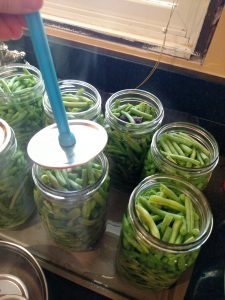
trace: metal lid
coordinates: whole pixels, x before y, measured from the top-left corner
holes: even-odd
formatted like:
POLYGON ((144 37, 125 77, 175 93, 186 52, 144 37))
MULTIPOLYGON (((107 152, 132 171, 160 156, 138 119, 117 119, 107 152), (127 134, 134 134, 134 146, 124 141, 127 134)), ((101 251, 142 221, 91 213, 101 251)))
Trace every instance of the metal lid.
POLYGON ((9 274, 0 274, 0 299, 9 299, 13 300, 14 299, 18 299, 18 297, 20 297, 19 299, 29 299, 29 297, 27 289, 25 285, 21 280, 21 279, 16 276, 9 274))
POLYGON ((71 147, 66 147, 62 148, 59 143, 58 139, 59 135, 58 129, 56 124, 51 125, 41 130, 33 136, 28 144, 27 151, 30 158, 33 162, 41 166, 52 168, 67 168, 77 166, 86 163, 90 160, 97 156, 104 148, 107 142, 108 137, 105 129, 100 125, 92 121, 86 120, 72 120, 68 121, 71 132, 73 133, 76 139, 76 144, 71 147))
POLYGON ((2 119, 0 119, 0 153, 4 151, 8 145, 11 137, 11 129, 9 125, 2 119))
POLYGON ((30 252, 23 247, 16 244, 10 242, 0 241, 0 299, 9 300, 48 300, 48 292, 46 280, 43 272, 41 268, 36 260, 30 252))

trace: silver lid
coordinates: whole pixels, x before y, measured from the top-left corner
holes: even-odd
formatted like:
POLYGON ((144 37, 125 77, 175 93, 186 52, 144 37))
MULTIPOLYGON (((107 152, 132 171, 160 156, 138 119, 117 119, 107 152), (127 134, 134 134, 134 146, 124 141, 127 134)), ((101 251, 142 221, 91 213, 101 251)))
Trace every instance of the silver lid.
POLYGON ((0 274, 0 299, 18 299, 18 297, 20 297, 19 299, 29 299, 28 293, 27 289, 25 285, 21 279, 16 276, 9 274, 0 274))
POLYGON ((107 142, 108 137, 105 129, 100 125, 92 121, 86 120, 71 120, 68 121, 71 133, 73 133, 76 139, 76 143, 74 146, 62 148, 59 143, 58 137, 59 135, 58 129, 56 124, 51 125, 41 130, 33 136, 28 144, 27 151, 30 158, 33 162, 41 166, 52 168, 67 168, 76 166, 81 165, 87 162, 97 156, 104 148, 107 142))

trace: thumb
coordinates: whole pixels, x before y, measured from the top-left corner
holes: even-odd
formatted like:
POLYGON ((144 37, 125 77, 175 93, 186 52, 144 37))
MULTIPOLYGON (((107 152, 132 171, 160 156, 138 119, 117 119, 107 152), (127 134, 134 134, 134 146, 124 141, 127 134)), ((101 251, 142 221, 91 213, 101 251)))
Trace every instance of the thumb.
POLYGON ((30 13, 36 11, 40 9, 43 3, 43 0, 0 0, 0 13, 15 14, 23 14, 30 13))

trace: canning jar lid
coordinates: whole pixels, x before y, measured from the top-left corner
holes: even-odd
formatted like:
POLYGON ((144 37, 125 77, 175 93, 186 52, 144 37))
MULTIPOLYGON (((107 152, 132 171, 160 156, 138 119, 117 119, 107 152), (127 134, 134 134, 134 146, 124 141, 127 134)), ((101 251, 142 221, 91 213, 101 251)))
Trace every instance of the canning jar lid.
POLYGON ((106 145, 108 138, 106 130, 100 125, 93 121, 77 119, 68 121, 71 132, 74 133, 76 140, 76 145, 69 147, 61 147, 58 139, 59 135, 58 129, 55 123, 41 130, 33 136, 28 144, 27 151, 31 160, 38 165, 54 169, 70 168, 81 165, 96 157, 100 153, 101 153, 106 145))

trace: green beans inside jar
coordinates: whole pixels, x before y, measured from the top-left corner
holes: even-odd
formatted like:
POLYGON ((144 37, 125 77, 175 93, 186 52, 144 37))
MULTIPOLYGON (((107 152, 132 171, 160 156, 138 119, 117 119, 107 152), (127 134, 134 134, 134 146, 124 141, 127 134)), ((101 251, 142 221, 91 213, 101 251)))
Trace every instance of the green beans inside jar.
POLYGON ((33 177, 35 184, 34 196, 35 200, 41 220, 50 236, 58 243, 75 251, 83 251, 93 249, 104 233, 105 227, 109 187, 108 165, 108 161, 104 154, 100 154, 94 159, 83 165, 67 169, 49 169, 33 164, 33 177))
POLYGON ((116 267, 119 274, 130 281, 139 286, 156 290, 160 290, 168 288, 176 282, 186 270, 194 264, 201 248, 211 234, 213 223, 213 219, 211 211, 206 199, 201 191, 196 188, 179 177, 162 175, 157 174, 146 178, 137 186, 131 194, 127 210, 124 214, 120 236, 120 240, 116 257, 116 267))
POLYGON ((157 97, 146 91, 135 89, 131 90, 122 90, 114 94, 107 100, 106 105, 105 117, 106 129, 108 133, 108 143, 106 147, 106 154, 109 159, 110 169, 110 173, 113 185, 117 188, 129 191, 133 189, 141 179, 141 171, 143 166, 144 160, 150 145, 153 133, 159 128, 163 119, 164 111, 161 102, 157 97))
MULTIPOLYGON (((101 106, 102 102, 101 97, 99 93, 95 87, 88 83, 83 81, 69 79, 67 80, 61 80, 58 82, 60 91, 62 96, 63 103, 65 107, 67 117, 69 120, 74 119, 84 119, 94 121, 98 123, 103 124, 103 115, 101 111, 101 106)), ((43 105, 45 113, 45 124, 49 125, 55 122, 53 112, 46 92, 43 99, 43 105)))
POLYGON ((14 229, 25 223, 31 215, 35 208, 35 204, 33 200, 33 183, 29 164, 25 157, 23 152, 19 149, 14 132, 7 122, 0 118, 0 229, 14 229))
POLYGON ((198 125, 182 122, 175 122, 163 126, 154 134, 151 146, 146 157, 143 170, 143 177, 158 173, 170 174, 180 176, 194 185, 199 189, 202 190, 206 187, 211 177, 212 173, 218 162, 219 158, 219 152, 217 143, 214 137, 206 130, 198 125))
POLYGON ((41 74, 37 68, 28 64, 13 64, 2 67, 0 70, 0 116, 12 127, 15 132, 18 144, 20 145, 23 150, 26 149, 27 144, 32 136, 44 126, 44 117, 42 105, 42 100, 44 93, 44 86, 41 74))

